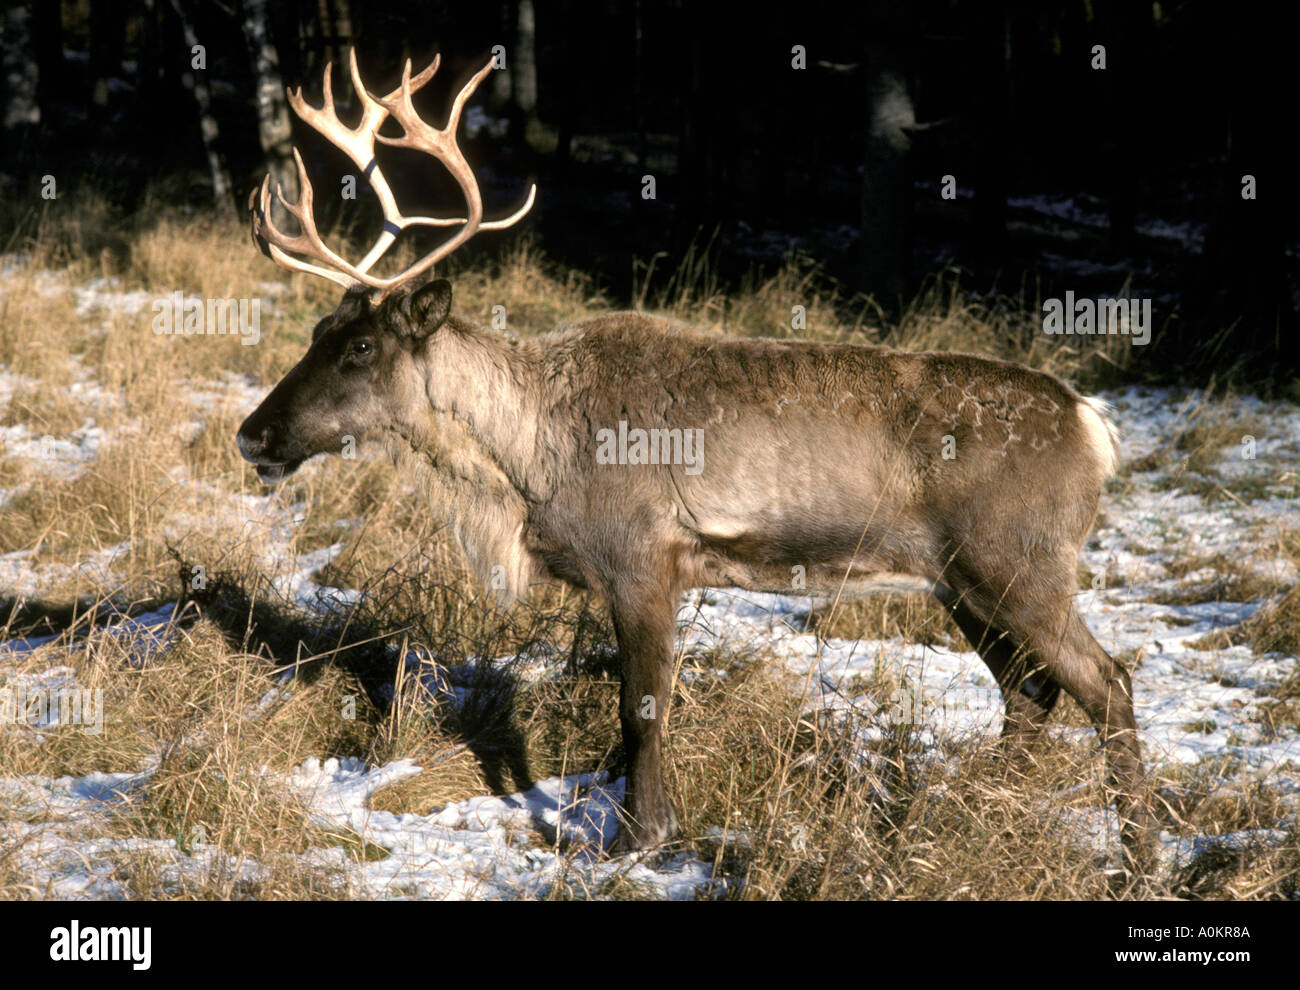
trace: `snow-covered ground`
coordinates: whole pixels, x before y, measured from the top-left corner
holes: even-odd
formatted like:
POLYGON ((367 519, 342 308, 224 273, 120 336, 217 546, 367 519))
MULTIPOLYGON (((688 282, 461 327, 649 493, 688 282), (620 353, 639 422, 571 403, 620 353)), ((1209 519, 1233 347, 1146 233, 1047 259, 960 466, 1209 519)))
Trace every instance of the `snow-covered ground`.
MULTIPOLYGON (((1276 552, 1281 532, 1300 530, 1300 513, 1284 482, 1256 486, 1250 498, 1209 499, 1171 487, 1178 456, 1170 453, 1156 470, 1129 472, 1126 483, 1103 497, 1102 521, 1082 555, 1084 569, 1100 576, 1093 589, 1079 593, 1079 606, 1102 645, 1139 663, 1134 678, 1143 748, 1149 765, 1165 766, 1232 757, 1240 768, 1234 787, 1258 780, 1275 792, 1291 823, 1300 808, 1300 730, 1269 734, 1258 718, 1268 690, 1295 673, 1297 657, 1254 654, 1247 645, 1209 651, 1192 645, 1208 633, 1242 621, 1267 601, 1164 604, 1172 592, 1206 578, 1177 572, 1178 562, 1221 554, 1283 587, 1297 582, 1294 564, 1276 552)), ((346 890, 357 897, 485 898, 542 896, 559 883, 596 894, 615 875, 660 898, 716 895, 726 887, 706 862, 687 852, 665 859, 602 861, 596 852, 613 833, 623 782, 592 773, 544 780, 524 794, 478 797, 403 816, 369 809, 367 799, 376 789, 422 771, 408 759, 370 767, 350 759, 311 760, 278 781, 307 798, 320 824, 354 832, 389 855, 361 863, 338 847, 313 849, 301 857, 304 867, 327 867, 346 877, 346 890)), ((808 599, 713 590, 692 593, 680 611, 681 634, 691 649, 754 644, 783 664, 792 684, 812 683, 817 696, 809 704, 877 712, 885 700, 852 695, 851 684, 885 665, 928 700, 922 741, 940 758, 948 741, 997 735, 1002 714, 1001 695, 974 652, 893 641, 820 639, 799 629, 808 599)), ((217 860, 243 877, 256 878, 264 864, 226 859, 200 841, 183 850, 173 839, 116 839, 95 835, 89 825, 149 782, 149 769, 50 778, 0 776, 0 847, 11 847, 33 890, 58 897, 114 898, 127 895, 115 872, 123 855, 147 854, 159 861, 163 883, 206 874, 217 860)), ((310 579, 340 548, 295 557, 285 549, 304 510, 275 495, 233 494, 208 485, 202 514, 173 520, 178 532, 195 525, 225 525, 244 535, 253 528, 282 593, 308 611, 335 608, 356 596, 349 590, 321 588, 310 579)), ((1224 479, 1281 478, 1300 469, 1300 408, 1241 400, 1241 411, 1259 433, 1251 446, 1226 445, 1217 469, 1224 479)), ((1131 389, 1104 396, 1115 405, 1128 463, 1163 448, 1188 408, 1168 391, 1131 389)), ((35 640, 0 644, 0 689, 75 688, 75 673, 53 656, 47 670, 17 673, 15 662, 42 644, 35 640)), ((166 649, 171 608, 122 622, 111 632, 147 652, 166 649)), ((0 555, 0 589, 32 592, 50 576, 30 567, 23 553, 0 555)), ((1114 853, 1116 829, 1110 813, 1100 807, 1079 817, 1079 840, 1114 853)), ((1166 863, 1183 862, 1208 841, 1238 842, 1242 836, 1179 838, 1165 833, 1161 844, 1166 863)), ((235 394, 251 403, 259 397, 245 381, 191 383, 190 395, 219 401, 235 394)), ((93 463, 100 439, 92 422, 81 431, 75 463, 93 463)), ((78 565, 108 576, 124 548, 115 546, 78 565)), ((29 435, 3 436, 9 457, 28 457, 29 435)), ((456 702, 467 689, 452 677, 433 685, 456 702)), ((17 383, 0 367, 0 408, 17 383)), ((52 730, 56 719, 37 726, 0 726, 0 731, 52 730)), ((129 306, 98 284, 87 290, 129 306)), ((95 296, 88 296, 86 316, 97 312, 95 296)), ((545 677, 544 662, 529 667, 545 677)))

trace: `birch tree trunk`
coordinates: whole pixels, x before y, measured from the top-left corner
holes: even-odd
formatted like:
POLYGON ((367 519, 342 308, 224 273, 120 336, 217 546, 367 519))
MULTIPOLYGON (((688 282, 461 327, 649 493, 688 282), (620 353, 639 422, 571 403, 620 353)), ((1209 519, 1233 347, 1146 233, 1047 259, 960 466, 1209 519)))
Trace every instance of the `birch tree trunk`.
MULTIPOLYGON (((230 176, 218 150, 219 127, 212 111, 211 93, 206 80, 205 70, 192 69, 182 77, 192 90, 198 108, 201 136, 208 165, 213 193, 214 204, 219 212, 230 211, 232 206, 232 184, 230 176)), ((191 52, 200 43, 192 21, 181 0, 170 0, 179 19, 187 48, 191 52)))
MULTIPOLYGON (((286 200, 293 202, 299 194, 296 169, 292 159, 292 129, 289 111, 279 67, 279 58, 269 33, 266 0, 242 0, 242 27, 257 85, 257 106, 259 139, 271 177, 272 191, 279 185, 286 200)), ((288 216, 272 195, 273 221, 280 223, 288 216)))

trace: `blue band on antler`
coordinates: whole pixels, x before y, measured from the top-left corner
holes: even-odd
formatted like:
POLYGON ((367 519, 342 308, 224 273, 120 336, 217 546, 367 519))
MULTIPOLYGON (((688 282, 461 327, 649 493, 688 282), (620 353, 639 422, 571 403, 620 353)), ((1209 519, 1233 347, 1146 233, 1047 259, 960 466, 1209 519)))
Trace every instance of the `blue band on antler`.
POLYGON ((399 234, 402 228, 391 221, 386 219, 383 225, 383 230, 387 233, 391 234, 395 236, 399 234))
POLYGON ((369 180, 371 173, 377 168, 377 159, 372 158, 370 162, 366 167, 363 174, 366 179, 369 180))

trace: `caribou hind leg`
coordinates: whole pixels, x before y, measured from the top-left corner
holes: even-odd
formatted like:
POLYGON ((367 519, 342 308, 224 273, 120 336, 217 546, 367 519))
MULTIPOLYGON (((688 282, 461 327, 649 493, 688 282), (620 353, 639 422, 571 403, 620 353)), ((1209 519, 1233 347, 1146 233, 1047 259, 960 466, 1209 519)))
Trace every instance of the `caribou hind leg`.
POLYGON ((1023 757, 1023 744, 1036 737, 1063 688, 1084 710, 1100 738, 1129 866, 1137 872, 1147 872, 1152 859, 1147 784, 1141 760, 1130 676, 1095 639, 1074 606, 1074 556, 1063 552, 1055 561, 1036 559, 1034 565, 1008 566, 1008 561, 982 569, 959 554, 935 593, 952 612, 954 619, 996 677, 1006 703, 1005 737, 1023 757))
POLYGON ((1130 867, 1137 873, 1148 872, 1152 864, 1152 835, 1147 784, 1141 760, 1130 676, 1098 643, 1070 602, 1058 625, 1059 631, 1044 629, 1034 634, 1038 649, 1055 658, 1052 668, 1054 675, 1069 694, 1076 699, 1094 725, 1106 755, 1109 786, 1113 793, 1121 823, 1121 836, 1130 867))
POLYGON ((1005 739, 1020 746, 1038 734, 1062 688, 1077 701, 1096 729, 1107 761, 1108 782, 1121 822, 1121 836, 1129 866, 1139 873, 1148 870, 1151 864, 1149 802, 1140 753, 1129 674, 1097 642, 1074 607, 1071 589, 1072 569, 1063 568, 1053 577, 1040 566, 1032 581, 945 582, 956 587, 950 592, 941 588, 937 593, 998 680, 1006 703, 1005 739), (996 586, 1003 589, 998 595, 990 594, 996 586))
POLYGON ((1038 736, 1060 697, 1061 686, 1047 671, 1039 659, 1026 651, 1022 641, 979 617, 971 607, 945 588, 938 596, 964 635, 972 644, 992 673, 1003 695, 1005 715, 1002 733, 1009 754, 1022 766, 1028 759, 1029 746, 1038 736))

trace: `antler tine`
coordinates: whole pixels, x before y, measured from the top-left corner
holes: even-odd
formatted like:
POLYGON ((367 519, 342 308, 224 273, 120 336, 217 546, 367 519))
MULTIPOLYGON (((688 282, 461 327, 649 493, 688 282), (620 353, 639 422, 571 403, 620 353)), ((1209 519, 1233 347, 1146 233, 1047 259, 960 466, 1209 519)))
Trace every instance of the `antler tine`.
MULTIPOLYGON (((422 88, 436 73, 440 65, 440 53, 434 55, 432 63, 411 80, 411 91, 415 92, 422 88)), ((364 94, 366 99, 372 99, 360 79, 355 54, 355 47, 349 50, 350 63, 353 82, 358 92, 364 94)), ((390 92, 384 99, 391 99, 399 95, 401 87, 390 92)), ((411 64, 410 59, 406 59, 406 67, 409 71, 411 64)))
POLYGON ((534 182, 530 187, 525 202, 515 213, 507 217, 493 221, 485 221, 480 223, 478 230, 496 230, 505 229, 513 225, 529 212, 535 200, 537 187, 534 182))
POLYGON ((418 115, 413 106, 411 97, 418 87, 414 87, 410 76, 411 64, 409 58, 404 65, 402 82, 398 89, 380 101, 387 111, 403 126, 404 133, 401 137, 392 138, 376 134, 377 139, 390 146, 405 147, 426 151, 432 150, 424 144, 440 147, 449 147, 460 153, 455 143, 455 134, 464 103, 492 68, 491 61, 472 76, 454 99, 447 123, 443 128, 436 128, 418 115))
POLYGON ((350 289, 355 287, 355 283, 340 272, 322 268, 296 259, 283 250, 277 242, 285 236, 275 228, 267 216, 270 200, 270 176, 266 175, 260 188, 254 189, 250 196, 250 208, 254 213, 252 228, 254 242, 260 250, 282 266, 294 270, 319 275, 350 289), (268 228, 273 232, 268 235, 268 228))
POLYGON ((297 148, 293 150, 301 191, 297 203, 290 204, 285 198, 281 187, 277 182, 275 196, 283 208, 299 223, 301 234, 291 237, 279 229, 270 217, 270 175, 263 182, 260 213, 255 222, 255 236, 261 237, 271 249, 274 257, 277 248, 283 254, 293 252, 322 260, 335 271, 331 271, 300 261, 294 267, 300 270, 322 275, 351 288, 361 284, 370 284, 366 276, 324 244, 315 225, 313 212, 314 190, 297 148))
POLYGON ((466 103, 483 79, 492 69, 493 63, 489 62, 465 84, 455 98, 449 114, 447 123, 443 130, 454 138, 458 128, 461 114, 466 103))
POLYGON ((345 126, 337 115, 332 92, 332 63, 327 63, 322 79, 323 106, 319 109, 310 105, 302 95, 302 89, 287 89, 288 100, 296 115, 345 153, 360 169, 365 169, 373 159, 373 134, 388 116, 387 111, 373 100, 360 82, 353 54, 351 67, 358 94, 364 105, 363 117, 355 129, 345 126))

